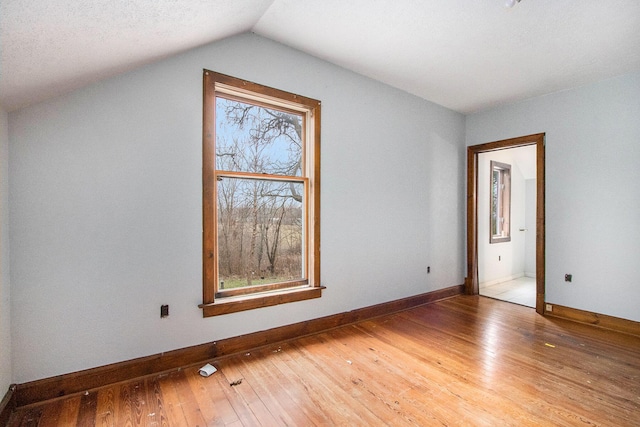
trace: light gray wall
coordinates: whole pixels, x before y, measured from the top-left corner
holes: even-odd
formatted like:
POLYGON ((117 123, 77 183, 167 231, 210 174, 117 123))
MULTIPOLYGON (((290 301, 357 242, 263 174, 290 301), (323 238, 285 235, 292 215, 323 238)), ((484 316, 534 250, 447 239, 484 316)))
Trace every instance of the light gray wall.
POLYGON ((472 145, 546 131, 546 298, 548 302, 640 322, 640 287, 636 284, 640 273, 640 224, 638 213, 640 209, 640 104, 640 73, 634 73, 580 88, 557 93, 471 115, 466 120, 466 145, 472 145), (564 282, 564 273, 573 273, 573 283, 564 282))
POLYGON ((461 284, 464 278, 464 185, 465 169, 464 116, 257 36, 248 33, 209 45, 35 106, 10 113, 10 141, 13 356, 15 382, 23 382, 275 327, 461 284), (323 298, 205 319, 197 307, 202 295, 201 222, 201 167, 202 68, 213 70, 322 100, 322 284, 327 286, 323 298), (159 305, 170 304, 170 318, 160 320, 159 305))
POLYGON ((525 226, 526 230, 525 235, 525 265, 524 269, 526 277, 536 277, 536 240, 537 226, 536 222, 537 194, 537 179, 525 179, 525 226))
POLYGON ((8 122, 8 114, 0 107, 0 399, 4 396, 13 380, 11 357, 12 344, 11 337, 10 277, 9 264, 9 213, 8 202, 9 190, 8 179, 9 175, 8 166, 8 149, 9 145, 8 122))

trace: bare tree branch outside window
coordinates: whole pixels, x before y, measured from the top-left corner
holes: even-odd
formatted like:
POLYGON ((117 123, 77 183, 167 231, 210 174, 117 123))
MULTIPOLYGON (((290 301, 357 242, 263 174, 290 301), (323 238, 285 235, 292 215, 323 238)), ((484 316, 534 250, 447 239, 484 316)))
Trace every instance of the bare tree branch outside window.
POLYGON ((217 181, 218 239, 218 273, 220 290, 260 284, 300 280, 304 275, 303 208, 304 185, 293 178, 302 176, 303 134, 303 119, 302 115, 223 98, 216 97, 216 169, 220 171, 284 176, 292 180, 249 179, 224 176, 217 181))

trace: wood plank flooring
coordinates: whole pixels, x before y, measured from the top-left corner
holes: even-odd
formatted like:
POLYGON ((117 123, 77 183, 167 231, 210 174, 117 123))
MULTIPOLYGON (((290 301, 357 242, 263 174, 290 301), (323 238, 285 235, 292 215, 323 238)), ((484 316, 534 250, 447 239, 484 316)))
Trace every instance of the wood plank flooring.
POLYGON ((482 297, 459 296, 414 309, 234 356, 212 361, 219 371, 206 379, 198 375, 199 365, 89 391, 83 394, 20 408, 11 417, 9 426, 381 426, 640 426, 640 337, 621 334, 563 320, 543 317, 530 308, 482 297))

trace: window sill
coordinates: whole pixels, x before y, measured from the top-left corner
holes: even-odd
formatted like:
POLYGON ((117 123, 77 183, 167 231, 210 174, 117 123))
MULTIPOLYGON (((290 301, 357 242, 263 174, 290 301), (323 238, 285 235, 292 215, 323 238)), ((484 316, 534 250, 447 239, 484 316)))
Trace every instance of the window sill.
POLYGON ((490 244, 501 243, 510 242, 511 240, 510 236, 508 237, 492 237, 490 240, 490 244))
POLYGON ((324 287, 308 287, 296 288, 237 296, 233 297, 217 298, 215 302, 206 304, 199 305, 203 310, 203 317, 209 317, 237 312, 276 305, 321 297, 321 293, 324 287))

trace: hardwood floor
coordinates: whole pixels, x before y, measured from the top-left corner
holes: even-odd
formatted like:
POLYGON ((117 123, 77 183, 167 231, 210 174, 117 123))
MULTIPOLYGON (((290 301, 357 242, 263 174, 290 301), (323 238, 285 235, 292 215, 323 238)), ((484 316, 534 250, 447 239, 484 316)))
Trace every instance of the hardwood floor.
POLYGON ((197 374, 200 365, 93 390, 83 394, 20 408, 11 417, 9 426, 212 426, 299 426, 450 425, 491 426, 506 425, 529 426, 640 426, 640 337, 613 332, 563 320, 543 317, 530 308, 482 297, 459 296, 450 299, 239 355, 211 361, 220 371, 205 379, 197 374))

